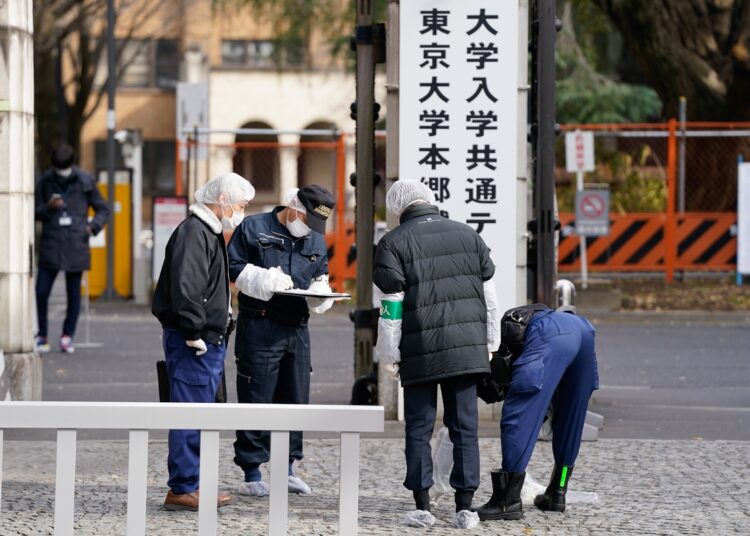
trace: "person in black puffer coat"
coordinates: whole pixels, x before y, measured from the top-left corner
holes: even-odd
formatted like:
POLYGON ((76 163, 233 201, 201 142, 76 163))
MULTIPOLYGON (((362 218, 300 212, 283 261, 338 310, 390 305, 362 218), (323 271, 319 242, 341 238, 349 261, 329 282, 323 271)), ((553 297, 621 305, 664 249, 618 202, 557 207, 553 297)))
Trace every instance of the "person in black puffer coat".
POLYGON ((430 204, 435 197, 427 186, 416 180, 400 180, 392 186, 386 198, 386 210, 400 218, 400 225, 381 239, 376 250, 373 281, 383 294, 375 357, 383 365, 396 364, 404 390, 406 474, 404 485, 414 493, 416 510, 406 515, 405 522, 413 526, 430 526, 435 520, 429 512, 429 488, 433 485, 430 441, 435 423, 438 385, 441 389, 445 411, 444 419, 454 446, 454 466, 450 482, 455 491, 456 509, 455 526, 465 528, 479 522, 477 515, 470 511, 473 494, 479 483, 479 454, 477 438, 477 375, 490 373, 489 356, 498 348, 500 340, 497 300, 493 277, 495 268, 490 258, 490 251, 479 235, 470 227, 441 216, 437 207, 430 204))
POLYGON ((48 302, 55 279, 60 271, 65 272, 67 296, 66 314, 59 342, 60 350, 67 353, 74 352, 73 339, 76 329, 80 306, 82 272, 90 269, 89 237, 97 235, 105 227, 110 215, 110 207, 103 199, 92 176, 74 165, 76 156, 72 147, 64 144, 56 148, 51 155, 52 167, 42 174, 35 188, 35 219, 43 224, 39 250, 39 263, 36 281, 36 295, 38 330, 35 340, 36 350, 41 353, 50 351, 48 340, 48 302), (89 208, 94 210, 94 217, 88 221, 89 208))

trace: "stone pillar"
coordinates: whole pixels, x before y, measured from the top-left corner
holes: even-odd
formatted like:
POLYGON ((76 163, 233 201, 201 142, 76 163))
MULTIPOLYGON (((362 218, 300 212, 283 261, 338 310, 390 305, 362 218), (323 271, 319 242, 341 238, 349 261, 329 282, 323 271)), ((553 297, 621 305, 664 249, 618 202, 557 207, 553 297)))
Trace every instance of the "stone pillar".
POLYGON ((41 360, 33 351, 33 320, 34 302, 33 279, 34 236, 34 106, 32 0, 15 0, 11 2, 0 2, 0 349, 4 357, 1 382, 14 400, 37 400, 41 398, 41 360))
POLYGON ((278 136, 278 141, 282 146, 279 150, 280 169, 279 176, 280 185, 279 194, 279 203, 284 204, 286 194, 291 188, 295 188, 299 186, 298 177, 298 161, 300 150, 298 146, 300 142, 300 135, 296 134, 283 134, 278 136))

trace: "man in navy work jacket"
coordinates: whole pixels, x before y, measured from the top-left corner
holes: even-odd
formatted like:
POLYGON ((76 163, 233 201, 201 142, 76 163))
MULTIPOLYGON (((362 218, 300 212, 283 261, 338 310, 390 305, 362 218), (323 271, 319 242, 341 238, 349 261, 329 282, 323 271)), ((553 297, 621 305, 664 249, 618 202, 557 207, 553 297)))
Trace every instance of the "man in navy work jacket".
POLYGON ((547 490, 535 498, 535 504, 540 510, 564 512, 566 506, 565 497, 569 481, 579 450, 589 400, 593 391, 598 388, 598 376, 595 352, 595 330, 588 320, 571 312, 547 309, 535 313, 527 327, 521 349, 510 349, 517 357, 512 362, 511 382, 502 408, 501 425, 502 468, 491 472, 493 493, 489 501, 477 509, 481 520, 521 519, 523 515, 521 495, 527 465, 530 459, 549 404, 553 401, 554 413, 552 420, 553 435, 552 444, 555 464, 547 490))
POLYGON ((404 391, 406 477, 403 485, 413 492, 416 508, 405 515, 404 520, 409 526, 428 527, 436 522, 430 511, 429 490, 433 483, 430 444, 436 417, 438 385, 442 393, 445 423, 454 447, 454 464, 449 483, 455 490, 455 512, 453 523, 456 528, 472 528, 480 523, 477 514, 471 511, 472 497, 479 484, 479 466, 477 394, 478 375, 490 373, 489 356, 499 346, 500 338, 496 291, 493 279, 495 267, 490 258, 490 251, 477 232, 465 224, 453 221, 440 215, 431 190, 419 181, 404 179, 393 184, 386 197, 386 209, 399 218, 400 225, 382 237, 376 250, 373 281, 383 294, 375 356, 380 364, 396 363, 404 391))
POLYGON ((108 221, 111 210, 100 194, 93 177, 74 165, 75 153, 70 145, 61 145, 53 151, 51 159, 53 167, 42 174, 35 188, 35 219, 42 222, 42 233, 39 248, 39 265, 36 283, 36 295, 38 326, 36 348, 39 353, 49 352, 48 333, 48 302, 53 284, 59 271, 66 272, 67 310, 59 342, 60 351, 74 353, 73 339, 80 310, 80 304, 82 272, 90 269, 89 237, 98 234, 108 221), (93 208, 95 214, 92 220, 88 221, 88 208, 93 208))
MULTIPOLYGON (((228 326, 231 319, 227 253, 223 231, 233 229, 243 220, 245 206, 254 196, 254 188, 241 176, 231 173, 215 178, 195 192, 195 203, 190 208, 190 215, 174 231, 167 244, 164 262, 153 298, 152 311, 163 326, 163 343, 170 386, 170 401, 175 402, 213 403, 221 377, 226 348, 228 326)), ((198 510, 200 435, 199 430, 170 430, 168 446, 169 491, 163 505, 168 510, 198 510)), ((231 502, 231 495, 219 494, 217 507, 231 502)))
MULTIPOLYGON (((309 400, 310 374, 310 340, 308 328, 309 312, 323 313, 331 307, 333 300, 279 295, 274 293, 294 288, 329 292, 327 250, 324 237, 326 220, 333 213, 334 201, 332 194, 318 185, 309 185, 289 193, 287 206, 279 206, 269 212, 247 217, 233 235, 228 247, 230 277, 240 292, 235 353, 237 366, 237 394, 239 403, 264 403, 307 404, 309 400)), ((253 430, 236 432, 234 461, 245 473, 238 490, 242 495, 267 496, 270 488, 262 479, 259 467, 270 459, 270 432, 253 430)), ((311 488, 293 473, 293 461, 303 458, 302 432, 291 431, 290 438, 288 486, 290 492, 308 494, 311 488)))

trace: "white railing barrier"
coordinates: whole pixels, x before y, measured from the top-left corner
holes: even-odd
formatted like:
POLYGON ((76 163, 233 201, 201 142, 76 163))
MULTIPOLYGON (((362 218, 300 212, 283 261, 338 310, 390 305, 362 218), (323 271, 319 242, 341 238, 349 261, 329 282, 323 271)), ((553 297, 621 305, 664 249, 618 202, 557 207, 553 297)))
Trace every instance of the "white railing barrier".
POLYGON ((363 432, 383 432, 384 422, 383 407, 260 404, 106 403, 64 402, 0 402, 0 494, 2 489, 2 454, 3 429, 57 429, 57 447, 54 528, 55 536, 73 535, 76 442, 76 431, 84 429, 125 429, 130 431, 129 452, 127 516, 127 536, 145 535, 147 481, 148 437, 149 430, 180 429, 201 429, 199 536, 216 535, 218 482, 219 432, 225 430, 271 430, 269 534, 273 536, 287 536, 287 486, 289 430, 337 432, 341 434, 340 463, 339 535, 357 535, 359 478, 359 434, 363 432))

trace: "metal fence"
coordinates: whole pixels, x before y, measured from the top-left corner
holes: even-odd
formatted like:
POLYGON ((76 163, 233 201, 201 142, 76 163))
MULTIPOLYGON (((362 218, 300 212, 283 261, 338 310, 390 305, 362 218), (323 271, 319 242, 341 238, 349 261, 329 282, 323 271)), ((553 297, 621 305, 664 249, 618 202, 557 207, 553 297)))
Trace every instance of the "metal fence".
POLYGON ((339 535, 355 535, 358 529, 359 463, 359 433, 364 432, 382 432, 384 424, 383 407, 262 404, 104 403, 64 402, 5 402, 0 405, 0 484, 2 480, 2 457, 3 429, 57 429, 57 447, 54 528, 55 536, 73 535, 74 519, 75 468, 77 429, 124 429, 130 431, 127 503, 127 536, 143 536, 146 532, 146 514, 148 439, 149 430, 176 429, 201 429, 200 462, 199 535, 204 536, 216 535, 218 482, 219 432, 223 430, 254 429, 271 431, 269 535, 286 536, 288 523, 287 484, 290 430, 339 432, 341 439, 340 458, 339 535))
MULTIPOLYGON (((564 125, 563 130, 590 130, 595 134, 596 170, 585 177, 587 182, 608 185, 611 195, 611 233, 607 236, 587 239, 587 249, 591 271, 663 271, 670 282, 675 270, 703 271, 736 269, 736 248, 737 158, 741 155, 750 160, 750 123, 681 123, 671 119, 668 123, 564 125)), ((196 183, 225 172, 234 171, 252 180, 257 193, 251 210, 282 202, 283 188, 315 183, 334 191, 337 200, 335 218, 326 235, 332 286, 340 292, 356 277, 353 190, 349 183, 353 167, 353 135, 331 130, 314 130, 291 132, 256 129, 233 130, 199 130, 177 145, 177 151, 187 153, 187 160, 178 161, 175 185, 176 194, 194 191, 196 183)), ((562 230, 559 253, 559 269, 563 272, 580 271, 580 245, 574 229, 575 176, 564 170, 564 138, 558 137, 556 180, 562 230)), ((385 177, 385 136, 378 133, 375 150, 375 174, 385 177)), ((384 219, 384 183, 381 179, 375 193, 376 218, 384 219)))
MULTIPOLYGON (((282 203, 285 189, 308 184, 318 184, 330 190, 336 198, 335 215, 327 229, 326 238, 329 256, 330 285, 337 291, 344 291, 348 282, 356 279, 353 186, 352 175, 354 171, 353 150, 353 134, 330 130, 280 131, 263 129, 203 130, 188 132, 186 141, 177 143, 177 162, 175 180, 175 195, 185 195, 195 191, 196 186, 219 174, 233 171, 249 179, 256 190, 256 196, 250 206, 251 212, 282 203)), ((375 173, 382 179, 385 175, 385 134, 377 131, 375 145, 375 173)), ((384 220, 384 180, 380 180, 375 192, 376 214, 384 220)))
MULTIPOLYGON (((734 270, 736 266, 737 161, 739 156, 750 157, 750 123, 679 123, 673 119, 667 123, 619 125, 564 125, 563 131, 582 130, 595 134, 596 170, 586 175, 587 183, 607 184, 611 193, 610 233, 607 237, 587 238, 587 251, 591 271, 663 271, 667 280, 671 282, 675 270, 689 271, 734 270)), ((556 179, 562 229, 559 252, 559 270, 564 271, 579 271, 580 242, 574 234, 573 202, 575 193, 575 177, 562 168, 557 169, 556 179)), ((564 139, 558 141, 558 163, 564 162, 564 139)))

